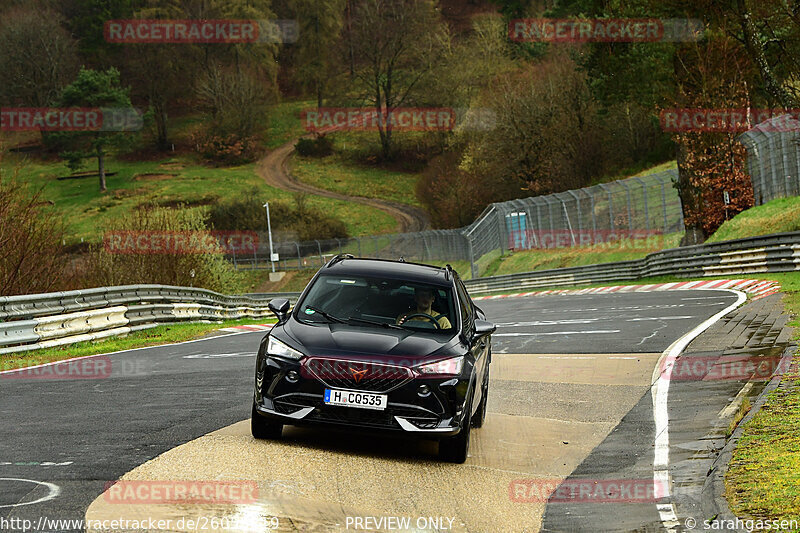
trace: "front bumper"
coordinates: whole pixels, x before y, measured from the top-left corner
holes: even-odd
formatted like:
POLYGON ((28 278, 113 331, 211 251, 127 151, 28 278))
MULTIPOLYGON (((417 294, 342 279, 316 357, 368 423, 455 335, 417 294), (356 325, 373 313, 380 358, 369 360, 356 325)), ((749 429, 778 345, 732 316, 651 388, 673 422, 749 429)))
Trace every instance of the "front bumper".
POLYGON ((286 424, 302 426, 313 425, 347 427, 356 429, 373 430, 439 437, 455 435, 461 431, 468 380, 453 376, 402 380, 387 386, 387 390, 370 390, 359 386, 354 382, 345 387, 340 380, 335 385, 306 371, 300 362, 285 360, 270 356, 263 360, 262 368, 257 372, 255 397, 257 413, 286 424), (323 402, 325 388, 373 392, 387 395, 388 402, 385 410, 376 410, 328 405, 323 402), (420 385, 427 385, 428 394, 420 394, 420 385))

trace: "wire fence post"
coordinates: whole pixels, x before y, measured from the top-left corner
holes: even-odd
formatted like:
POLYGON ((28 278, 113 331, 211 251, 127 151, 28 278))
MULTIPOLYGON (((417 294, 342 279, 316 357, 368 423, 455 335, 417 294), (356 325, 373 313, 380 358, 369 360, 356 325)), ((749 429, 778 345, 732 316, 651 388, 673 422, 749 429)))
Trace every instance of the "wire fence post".
POLYGON ((317 244, 320 262, 320 266, 323 266, 324 264, 323 253, 322 255, 321 245, 320 241, 315 239, 316 244, 317 244))
POLYGON ((633 233, 633 216, 631 196, 631 192, 626 180, 622 180, 618 182, 625 188, 626 194, 627 205, 628 217, 628 226, 629 232, 633 233))
POLYGON ((479 277, 479 271, 478 266, 475 260, 474 253, 473 245, 471 236, 465 234, 465 238, 467 242, 468 256, 470 262, 471 272, 471 276, 473 280, 479 277))
POLYGON ((646 183, 640 178, 636 176, 635 180, 642 185, 643 202, 645 221, 645 230, 649 231, 650 228, 649 221, 648 196, 646 183))
POLYGON ((606 192, 607 196, 608 207, 609 219, 609 230, 614 231, 614 224, 613 201, 612 192, 607 186, 603 184, 599 184, 599 186, 602 190, 606 192))

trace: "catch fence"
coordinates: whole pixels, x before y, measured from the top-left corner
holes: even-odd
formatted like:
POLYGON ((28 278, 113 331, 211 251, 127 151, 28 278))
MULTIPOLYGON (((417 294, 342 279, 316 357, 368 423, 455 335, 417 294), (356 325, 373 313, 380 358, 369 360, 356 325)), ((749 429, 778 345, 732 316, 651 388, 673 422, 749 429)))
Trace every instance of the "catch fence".
MULTIPOLYGON (((469 262, 469 277, 478 277, 492 259, 509 250, 566 247, 602 243, 624 239, 632 239, 683 231, 683 217, 680 200, 673 183, 677 176, 676 169, 554 194, 495 203, 488 206, 475 222, 464 228, 448 230, 433 230, 411 233, 367 236, 358 238, 273 243, 273 252, 279 256, 274 268, 279 270, 317 268, 339 252, 364 257, 442 263, 469 262)), ((228 257, 240 268, 272 268, 268 239, 260 238, 257 251, 249 255, 228 257)))
POLYGON ((756 205, 760 205, 776 198, 800 195, 800 122, 788 115, 783 115, 761 123, 741 135, 739 139, 747 148, 747 169, 752 180, 756 205))

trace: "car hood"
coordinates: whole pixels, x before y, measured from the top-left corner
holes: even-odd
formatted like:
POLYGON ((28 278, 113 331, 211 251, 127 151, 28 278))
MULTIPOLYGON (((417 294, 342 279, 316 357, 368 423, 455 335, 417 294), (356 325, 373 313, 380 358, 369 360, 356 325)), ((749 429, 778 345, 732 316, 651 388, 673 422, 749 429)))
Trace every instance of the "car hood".
POLYGON ((344 324, 322 324, 308 325, 291 319, 282 325, 274 328, 271 334, 310 356, 351 357, 355 359, 372 356, 391 356, 417 359, 432 356, 443 356, 463 354, 463 350, 458 349, 461 343, 455 335, 451 336, 421 333, 416 331, 395 329, 384 329, 372 326, 364 326, 344 324))

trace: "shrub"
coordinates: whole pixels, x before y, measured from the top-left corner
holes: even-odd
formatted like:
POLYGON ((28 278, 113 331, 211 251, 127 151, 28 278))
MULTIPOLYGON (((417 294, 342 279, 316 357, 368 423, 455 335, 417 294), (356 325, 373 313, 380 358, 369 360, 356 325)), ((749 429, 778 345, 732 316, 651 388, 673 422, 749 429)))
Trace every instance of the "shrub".
MULTIPOLYGON (((232 230, 267 231, 266 213, 261 199, 264 195, 257 189, 253 189, 246 195, 239 199, 213 204, 209 211, 207 222, 208 227, 218 230, 232 230)), ((285 221, 293 219, 292 208, 284 203, 270 201, 270 216, 273 229, 278 229, 285 225, 285 221)))
POLYGON ((333 143, 326 135, 319 135, 314 138, 300 138, 295 145, 295 149, 301 156, 310 157, 322 157, 330 155, 333 153, 333 143))
MULTIPOLYGON (((64 287, 67 282, 64 274, 67 264, 67 258, 63 252, 62 241, 64 233, 63 225, 58 218, 49 213, 49 207, 44 206, 40 190, 32 194, 0 168, 0 296, 46 292, 64 287)), ((0 150, 0 163, 2 160, 2 150, 0 150)))
MULTIPOLYGON (((220 292, 236 292, 238 285, 238 276, 233 266, 223 258, 221 247, 217 253, 118 253, 101 244, 93 246, 87 261, 87 283, 91 286, 108 286, 130 284, 159 284, 202 287, 220 292)), ((154 207, 153 209, 137 210, 120 219, 115 220, 108 229, 112 232, 123 231, 160 233, 173 232, 196 232, 201 237, 209 236, 203 216, 197 210, 183 209, 169 209, 154 207)))
POLYGON ((192 141, 198 154, 207 160, 218 163, 233 165, 246 163, 254 160, 257 156, 257 149, 258 143, 254 137, 247 137, 243 138, 233 134, 225 136, 197 133, 192 136, 192 141))
MULTIPOLYGON (((347 228, 343 222, 308 205, 306 194, 298 193, 294 198, 294 206, 282 202, 270 201, 270 217, 273 231, 295 232, 299 240, 348 238, 347 228)), ((252 191, 244 198, 216 204, 211 207, 207 221, 208 227, 217 230, 267 231, 266 215, 260 193, 257 189, 252 191)))

